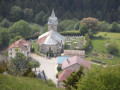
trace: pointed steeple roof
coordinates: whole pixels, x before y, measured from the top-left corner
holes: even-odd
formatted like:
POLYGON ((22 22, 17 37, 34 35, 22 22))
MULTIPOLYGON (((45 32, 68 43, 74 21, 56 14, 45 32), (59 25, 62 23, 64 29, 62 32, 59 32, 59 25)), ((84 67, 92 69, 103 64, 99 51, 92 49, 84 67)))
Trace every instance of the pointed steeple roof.
POLYGON ((52 13, 50 17, 49 16, 48 24, 57 25, 58 24, 57 17, 55 15, 54 9, 52 9, 52 13))
POLYGON ((56 17, 55 14, 54 9, 52 9, 52 12, 51 17, 56 17))

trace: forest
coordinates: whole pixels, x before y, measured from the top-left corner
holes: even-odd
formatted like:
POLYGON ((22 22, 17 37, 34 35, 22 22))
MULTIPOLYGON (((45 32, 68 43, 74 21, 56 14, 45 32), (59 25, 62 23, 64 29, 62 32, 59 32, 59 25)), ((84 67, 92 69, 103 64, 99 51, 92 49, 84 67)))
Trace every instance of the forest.
POLYGON ((12 22, 17 21, 22 19, 26 19, 26 21, 29 21, 34 22, 35 20, 35 16, 41 12, 42 11, 46 14, 44 18, 45 18, 50 15, 52 9, 54 8, 57 16, 58 18, 63 20, 64 19, 78 18, 76 19, 80 20, 86 17, 93 17, 99 19, 101 21, 105 20, 106 21, 110 23, 113 22, 119 22, 120 16, 120 0, 1 0, 0 3, 0 20, 4 19, 2 18, 7 18, 8 20, 12 22), (21 8, 15 8, 19 10, 18 14, 17 15, 15 14, 12 12, 16 10, 12 10, 13 8, 13 6, 17 6, 21 8), (23 17, 23 13, 25 14, 26 11, 26 17, 23 17), (32 14, 31 15, 27 14, 27 12, 32 14), (17 16, 17 18, 16 20, 15 15, 17 16), (29 19, 27 18, 28 16, 30 17, 29 19), (13 13, 14 15, 13 17, 13 13))

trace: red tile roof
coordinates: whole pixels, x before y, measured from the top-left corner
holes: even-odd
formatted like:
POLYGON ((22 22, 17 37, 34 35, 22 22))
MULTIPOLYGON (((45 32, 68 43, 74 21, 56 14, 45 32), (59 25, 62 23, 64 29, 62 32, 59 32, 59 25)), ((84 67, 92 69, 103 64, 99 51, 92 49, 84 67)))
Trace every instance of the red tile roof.
POLYGON ((16 41, 10 45, 11 46, 7 49, 16 48, 22 48, 20 49, 27 51, 25 50, 29 50, 24 46, 27 45, 30 47, 30 43, 23 39, 19 39, 21 40, 16 41))
POLYGON ((62 82, 63 80, 67 80, 67 78, 73 71, 69 69, 70 70, 64 70, 58 77, 58 82, 62 82))
POLYGON ((75 64, 78 64, 89 69, 91 68, 91 65, 89 61, 85 60, 79 56, 74 56, 62 62, 62 69, 64 69, 71 66, 75 64))

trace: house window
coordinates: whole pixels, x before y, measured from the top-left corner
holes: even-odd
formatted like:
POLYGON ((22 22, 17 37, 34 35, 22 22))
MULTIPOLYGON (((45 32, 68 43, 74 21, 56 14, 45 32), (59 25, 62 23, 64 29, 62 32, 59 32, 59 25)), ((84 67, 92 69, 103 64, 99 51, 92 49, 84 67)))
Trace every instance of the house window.
POLYGON ((12 55, 12 52, 9 54, 12 55))

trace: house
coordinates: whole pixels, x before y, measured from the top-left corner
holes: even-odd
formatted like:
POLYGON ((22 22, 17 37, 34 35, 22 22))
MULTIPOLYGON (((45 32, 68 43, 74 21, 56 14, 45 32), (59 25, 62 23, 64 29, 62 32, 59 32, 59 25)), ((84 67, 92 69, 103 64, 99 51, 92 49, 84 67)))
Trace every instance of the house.
POLYGON ((63 84, 63 80, 67 80, 67 77, 74 71, 67 69, 69 70, 64 70, 58 77, 58 87, 60 88, 64 88, 63 84))
POLYGON ((68 70, 69 69, 74 71, 78 71, 80 66, 84 66, 82 67, 90 69, 91 67, 91 65, 89 61, 85 60, 79 56, 74 56, 62 62, 62 70, 65 71, 63 70, 68 70))
POLYGON ((59 67, 62 67, 62 62, 65 60, 69 59, 71 57, 63 57, 59 56, 58 58, 57 56, 57 63, 59 67))
POLYGON ((48 54, 46 55, 48 56, 53 56, 51 55, 57 56, 61 54, 63 52, 65 43, 65 37, 58 33, 57 31, 57 27, 58 23, 57 18, 55 15, 54 11, 53 9, 51 16, 49 17, 48 24, 48 32, 47 32, 43 34, 38 37, 38 43, 37 41, 38 45, 38 50, 42 53, 48 54))
POLYGON ((68 56, 79 56, 83 58, 85 57, 85 50, 64 50, 64 54, 63 52, 62 56, 70 57, 68 56))
POLYGON ((10 45, 10 47, 8 49, 8 60, 10 60, 10 59, 15 57, 16 55, 16 53, 20 52, 24 54, 26 56, 28 56, 29 55, 31 46, 30 43, 23 39, 19 39, 21 40, 16 41, 10 45))

